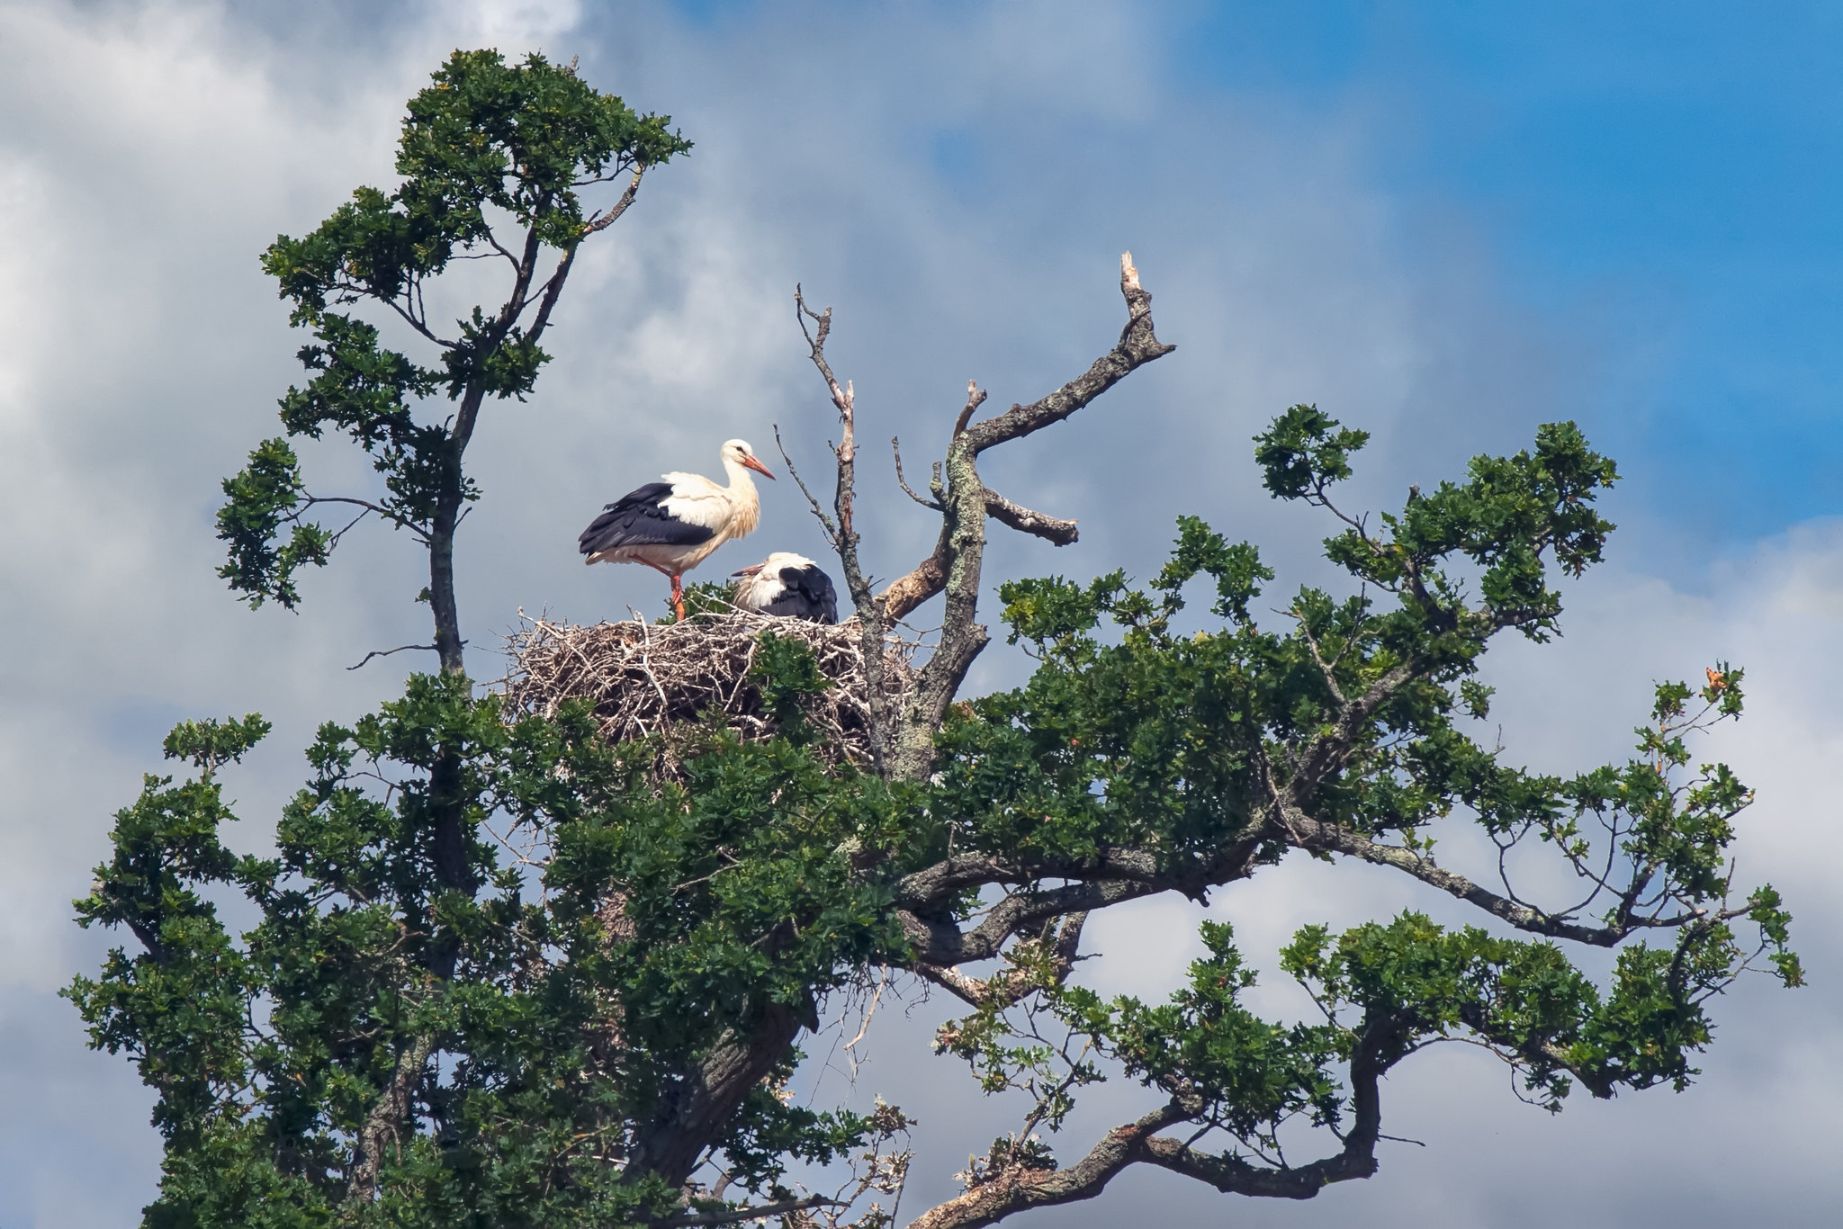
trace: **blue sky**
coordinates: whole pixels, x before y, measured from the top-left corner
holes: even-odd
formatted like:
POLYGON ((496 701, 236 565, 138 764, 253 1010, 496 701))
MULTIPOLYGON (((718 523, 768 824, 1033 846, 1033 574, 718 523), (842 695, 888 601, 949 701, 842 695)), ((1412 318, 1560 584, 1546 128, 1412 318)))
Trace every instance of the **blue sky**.
POLYGON ((1609 451, 1708 474, 1708 490, 1671 490, 1648 465, 1626 466, 1649 500, 1676 501, 1693 527, 1728 544, 1836 510, 1843 445, 1843 95, 1843 9, 1833 5, 1333 3, 1203 8, 1173 62, 1196 91, 1257 87, 1332 112, 1353 102, 1374 109, 1369 158, 1376 177, 1407 201, 1465 210, 1485 233, 1510 289, 1544 312, 1600 314, 1629 344, 1653 354, 1655 379, 1646 388, 1611 387, 1578 411, 1609 451))
MULTIPOLYGON (((1431 265, 1447 260, 1445 220, 1460 214, 1500 272, 1503 292, 1541 314, 1590 322, 1624 361, 1564 415, 1580 418, 1598 443, 1623 460, 1632 491, 1723 551, 1835 509, 1843 451, 1839 398, 1843 367, 1843 6, 1794 3, 1758 6, 1707 3, 1399 4, 1332 0, 1314 4, 1200 4, 1164 9, 1127 54, 1148 56, 1197 105, 1257 114, 1265 101, 1290 124, 1363 114, 1367 171, 1403 213, 1398 242, 1431 265)), ((1004 175, 1005 135, 961 122, 928 134, 936 167, 972 198, 990 177, 1004 175)), ((676 6, 692 22, 717 31, 763 21, 761 5, 701 0, 676 6)), ((925 91, 926 77, 891 84, 925 91)))

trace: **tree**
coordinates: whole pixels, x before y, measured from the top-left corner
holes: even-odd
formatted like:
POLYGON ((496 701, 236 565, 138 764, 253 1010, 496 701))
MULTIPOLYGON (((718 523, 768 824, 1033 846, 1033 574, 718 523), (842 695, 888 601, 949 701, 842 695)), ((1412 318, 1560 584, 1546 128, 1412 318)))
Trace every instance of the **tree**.
MULTIPOLYGON (((466 677, 453 581, 468 440, 484 404, 529 394, 546 357, 539 345, 579 246, 628 209, 646 172, 690 148, 674 131, 545 60, 458 52, 409 104, 393 192, 364 188, 305 239, 278 238, 264 262, 314 341, 299 353, 310 378, 280 401, 289 436, 344 430, 374 461, 384 492, 366 498, 310 494, 287 440, 266 441, 224 489, 225 579, 251 602, 298 603, 297 570, 324 563, 341 536, 320 511, 379 518, 425 546, 438 670, 352 724, 327 723, 308 752, 314 774, 279 817, 274 857, 234 854, 224 780, 269 726, 258 716, 181 723, 165 746, 192 774, 152 776, 116 820, 113 852, 78 917, 134 936, 69 989, 97 1047, 129 1055, 154 1093, 166 1164, 149 1226, 724 1224, 777 1214, 790 1224, 890 1223, 872 1196, 901 1188, 909 1120, 898 1110, 807 1110, 778 1095, 800 1061, 799 1034, 875 970, 921 981, 965 1003, 936 1046, 965 1058, 984 1091, 1020 1093, 1026 1114, 916 1226, 986 1226, 1024 1209, 1093 1197, 1127 1165, 1153 1165, 1236 1195, 1297 1198, 1377 1170, 1383 1076, 1418 1050, 1447 1039, 1485 1045, 1518 1070, 1526 1098, 1555 1111, 1578 1084, 1595 1096, 1689 1081, 1710 1033, 1707 1004, 1757 961, 1796 986, 1786 912, 1772 888, 1737 889, 1729 849, 1752 793, 1721 764, 1696 766, 1691 740, 1742 713, 1742 671, 1718 663, 1700 687, 1660 685, 1632 759, 1563 777, 1523 771, 1473 737, 1491 696, 1475 675, 1496 636, 1546 640, 1559 626, 1562 579, 1597 563, 1611 527, 1594 508, 1616 471, 1566 422, 1541 427, 1529 451, 1487 458, 1372 522, 1336 502, 1365 436, 1309 405, 1286 410, 1255 442, 1268 490, 1334 518, 1325 553, 1349 579, 1335 591, 1304 586, 1267 622, 1254 602, 1274 575, 1255 550, 1185 518, 1170 560, 1149 582, 1016 580, 998 586, 1009 637, 1037 659, 1023 686, 963 699, 967 669, 990 639, 979 619, 989 523, 1067 543, 1077 530, 986 487, 980 457, 1080 411, 1134 370, 1167 354, 1131 259, 1121 262, 1126 326, 1089 369, 1040 399, 980 419, 985 392, 970 385, 923 503, 941 526, 930 556, 881 590, 870 582, 856 525, 856 400, 825 355, 833 318, 795 299, 811 355, 840 416, 830 533, 874 671, 895 622, 940 596, 943 633, 906 694, 879 687, 867 764, 828 760, 793 719, 776 738, 745 740, 712 724, 678 782, 647 775, 645 746, 606 743, 583 708, 516 719, 466 677), (1253 976, 1227 925, 1203 924, 1205 952, 1166 1003, 1102 997, 1073 975, 1091 912, 1164 892, 1204 901, 1293 853, 1374 863, 1479 912, 1479 925, 1448 928, 1415 911, 1340 933, 1307 926, 1279 956, 1319 1006, 1313 1020, 1266 1021, 1242 1002, 1253 976), (1474 824, 1500 848, 1545 854, 1580 892, 1538 905, 1502 869, 1467 877, 1434 856, 1440 825, 1474 824), (504 260, 512 290, 439 332, 424 292, 456 259, 504 260), (1093 1141, 1052 1148, 1083 1088, 1106 1078, 1142 1085, 1148 1109, 1093 1141), (838 1201, 794 1189, 801 1166, 857 1164, 838 1201), (414 362, 360 312, 379 313, 437 358, 414 362), (1616 950, 1611 982, 1599 985, 1570 953, 1616 950), (514 830, 543 856, 521 862, 497 839, 514 830), (592 210, 584 198, 625 179, 613 201, 592 210)), ((768 638, 761 684, 791 714, 824 682, 795 640, 768 638)))

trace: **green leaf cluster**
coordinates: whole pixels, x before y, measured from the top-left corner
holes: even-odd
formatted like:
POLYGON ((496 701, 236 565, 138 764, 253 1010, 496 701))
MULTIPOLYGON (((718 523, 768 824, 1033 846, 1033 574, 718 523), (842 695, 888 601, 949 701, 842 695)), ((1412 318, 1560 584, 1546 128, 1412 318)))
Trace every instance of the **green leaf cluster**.
MULTIPOLYGON (((281 398, 281 417, 288 439, 343 432, 368 455, 385 488, 377 498, 346 500, 430 541, 451 534, 459 506, 479 496, 460 463, 482 400, 525 399, 549 356, 539 343, 579 244, 617 211, 590 211, 584 192, 685 153, 691 145, 661 116, 635 112, 618 97, 593 90, 573 69, 534 53, 513 64, 496 51, 457 51, 410 102, 398 146, 396 188, 361 187, 315 230, 301 237, 280 236, 263 255, 263 267, 291 307, 291 321, 314 335, 298 356, 309 378, 281 398), (430 288, 454 261, 490 260, 506 267, 511 285, 505 302, 493 310, 476 305, 444 323, 429 308, 430 288), (366 308, 435 350, 425 361, 392 347, 366 308), (435 421, 417 417, 425 401, 457 402, 451 416, 435 421), (558 257, 547 278, 539 263, 548 252, 558 257)), ((298 569, 324 565, 339 534, 306 517, 313 506, 286 438, 260 443, 245 470, 225 481, 217 531, 230 556, 219 574, 250 602, 298 603, 298 569)))
MULTIPOLYGON (((182 724, 168 746, 203 767, 196 779, 154 778, 117 820, 114 856, 79 909, 84 924, 125 925, 143 939, 143 952, 112 951, 99 978, 79 978, 70 989, 98 1047, 130 1054, 159 1096, 156 1120, 168 1137, 168 1168, 149 1224, 618 1224, 674 1197, 610 1166, 709 1052, 774 1009, 810 1016, 816 1000, 904 946, 888 905, 911 806, 878 780, 832 769, 789 739, 749 745, 716 731, 691 761, 685 786, 657 792, 639 776, 650 748, 609 748, 585 711, 512 722, 457 675, 414 676, 404 696, 350 726, 326 725, 307 754, 315 776, 283 811, 273 857, 235 856, 223 840, 232 815, 216 774, 265 732, 260 719, 182 724), (435 1038, 430 1065, 416 1077, 427 1127, 384 1159, 378 1201, 357 1212, 344 1205, 351 1142, 418 1036, 435 1038), (476 893, 443 889, 434 808, 458 801, 471 819, 461 856, 476 893), (865 851, 892 858, 889 874, 863 876, 851 859, 865 851), (444 756, 459 750, 459 772, 443 775, 444 756), (224 913, 259 919, 238 932, 224 913)), ((800 1058, 792 1049, 719 1134, 739 1190, 774 1190, 790 1162, 829 1160, 865 1142, 867 1118, 788 1105, 775 1091, 800 1058)))

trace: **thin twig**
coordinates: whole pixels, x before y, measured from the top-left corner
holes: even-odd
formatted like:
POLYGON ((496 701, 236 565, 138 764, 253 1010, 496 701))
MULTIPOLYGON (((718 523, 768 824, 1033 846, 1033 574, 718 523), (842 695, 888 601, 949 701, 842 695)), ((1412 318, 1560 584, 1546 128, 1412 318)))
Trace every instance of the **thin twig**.
POLYGON ((934 511, 939 512, 943 510, 943 506, 939 499, 924 498, 913 490, 906 481, 900 449, 899 437, 891 436, 891 442, 897 480, 902 491, 915 502, 934 511))
POLYGON ((821 525, 829 543, 836 549, 838 544, 838 533, 835 525, 806 485, 786 449, 781 437, 777 423, 772 425, 775 442, 788 472, 807 501, 812 512, 821 525))

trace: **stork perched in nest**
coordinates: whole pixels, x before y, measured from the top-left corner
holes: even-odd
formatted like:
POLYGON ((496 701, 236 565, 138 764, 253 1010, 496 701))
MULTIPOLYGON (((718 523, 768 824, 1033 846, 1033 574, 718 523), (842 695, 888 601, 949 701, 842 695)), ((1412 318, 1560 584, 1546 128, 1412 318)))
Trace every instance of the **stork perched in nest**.
POLYGON ((825 624, 837 623, 837 598, 832 580, 813 560, 791 552, 776 551, 761 562, 738 570, 731 575, 739 579, 735 587, 736 604, 742 608, 770 615, 804 619, 825 624))
POLYGON ((720 455, 730 483, 724 487, 701 475, 683 472, 665 472, 660 482, 645 484, 606 507, 579 537, 579 549, 586 562, 639 562, 664 574, 671 580, 671 601, 678 620, 684 620, 682 576, 728 540, 744 536, 756 528, 760 512, 759 496, 748 472, 752 470, 773 480, 774 476, 755 456, 749 443, 733 438, 722 445, 720 455))

